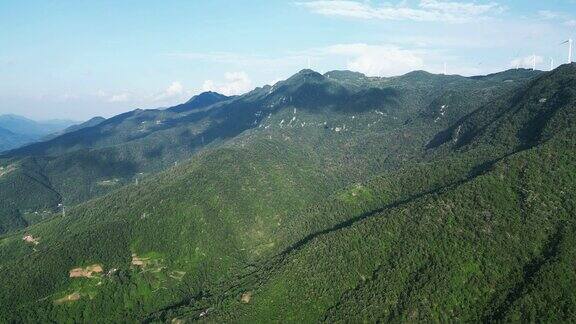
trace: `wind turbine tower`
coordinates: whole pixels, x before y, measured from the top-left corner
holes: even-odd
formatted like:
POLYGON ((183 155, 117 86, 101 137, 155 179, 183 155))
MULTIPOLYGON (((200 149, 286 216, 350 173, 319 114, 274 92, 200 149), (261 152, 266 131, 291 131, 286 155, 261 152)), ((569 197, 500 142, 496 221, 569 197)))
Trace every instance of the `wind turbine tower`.
POLYGON ((573 40, 570 38, 568 42, 569 42, 569 53, 568 60, 569 62, 567 63, 572 63, 572 56, 573 44, 573 40))
POLYGON ((550 70, 551 72, 554 68, 554 58, 551 58, 550 61, 550 70))
POLYGON ((533 71, 537 70, 536 69, 536 56, 534 53, 533 58, 533 71))
POLYGON ((443 74, 446 75, 447 75, 447 63, 444 63, 444 70, 443 74))
POLYGON ((572 63, 573 44, 573 39, 571 38, 568 39, 568 40, 562 43, 561 44, 561 45, 566 44, 568 44, 568 64, 572 63))

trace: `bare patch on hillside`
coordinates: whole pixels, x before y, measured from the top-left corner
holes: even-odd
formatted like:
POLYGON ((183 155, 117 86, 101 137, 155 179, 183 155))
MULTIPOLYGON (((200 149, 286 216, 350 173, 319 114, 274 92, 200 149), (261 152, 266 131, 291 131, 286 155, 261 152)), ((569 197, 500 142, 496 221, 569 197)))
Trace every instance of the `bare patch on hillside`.
POLYGON ((80 299, 81 297, 82 296, 78 293, 76 292, 59 299, 58 299, 53 302, 56 304, 62 304, 76 301, 80 299))
POLYGON ((37 245, 40 243, 39 240, 39 238, 34 238, 33 235, 29 234, 28 234, 23 237, 23 241, 30 244, 37 245))
POLYGON ((97 185, 102 186, 114 186, 118 184, 119 183, 119 179, 115 179, 117 178, 113 179, 99 181, 98 180, 97 185))
POLYGON ((89 278, 93 277, 94 274, 102 273, 104 271, 103 270, 102 266, 98 264, 94 264, 85 268, 75 268, 71 270, 70 269, 69 276, 71 278, 89 278))
POLYGON ((13 164, 6 166, 0 166, 0 178, 16 170, 16 166, 13 164))
POLYGON ((141 258, 136 255, 138 254, 132 254, 132 259, 131 264, 136 266, 143 267, 145 266, 149 263, 150 259, 151 258, 141 258))
POLYGON ((241 302, 244 303, 249 303, 251 300, 252 296, 252 292, 250 291, 243 293, 241 297, 241 302))

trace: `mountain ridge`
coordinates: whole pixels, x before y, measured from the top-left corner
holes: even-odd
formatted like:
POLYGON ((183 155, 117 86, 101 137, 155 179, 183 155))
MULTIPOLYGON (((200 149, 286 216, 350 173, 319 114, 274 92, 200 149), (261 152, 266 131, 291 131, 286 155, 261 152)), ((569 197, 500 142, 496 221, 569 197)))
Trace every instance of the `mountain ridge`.
MULTIPOLYGON (((3 160, 0 193, 7 198, 6 190, 33 189, 32 184, 44 183, 35 190, 58 188, 58 179, 74 179, 70 186, 77 193, 84 186, 101 192, 67 204, 65 217, 58 208, 42 216, 22 215, 31 225, 0 237, 0 321, 100 321, 161 322, 205 320, 219 322, 308 322, 349 320, 363 322, 388 321, 496 320, 525 321, 532 319, 570 320, 576 307, 576 300, 568 297, 576 278, 574 272, 567 271, 576 259, 573 252, 575 163, 571 156, 576 146, 573 84, 576 72, 569 66, 548 73, 515 71, 513 77, 500 75, 480 79, 412 74, 406 79, 369 78, 347 73, 341 82, 306 72, 282 86, 258 88, 247 94, 171 120, 163 111, 135 111, 106 121, 96 127, 103 132, 123 127, 141 129, 149 120, 157 129, 144 136, 100 148, 79 149, 60 155, 3 160), (113 154, 138 155, 125 149, 140 146, 150 148, 155 142, 168 145, 141 165, 167 158, 166 166, 144 176, 138 174, 137 160, 118 159, 129 164, 126 181, 119 174, 82 178, 95 158, 106 166, 100 170, 115 172, 113 154), (464 123, 460 134, 474 134, 465 146, 450 137, 434 147, 425 146, 442 133, 451 134, 464 123), (74 269, 103 269, 88 279, 69 276, 74 269), (170 150, 198 148, 175 165, 170 150), (536 125, 547 136, 525 137, 522 130, 536 125), (306 104, 288 98, 295 94, 311 94, 306 104), (193 134, 178 143, 182 124, 193 134), (2 182, 16 183, 38 177, 24 186, 5 186, 2 182), (319 101, 310 88, 325 91, 319 101), (45 171, 53 167, 60 169, 59 177, 45 171), (549 307, 560 300, 563 307, 549 307), (313 77, 309 86, 301 80, 313 77), (387 100, 393 91, 395 101, 387 100)), ((62 189, 51 191, 53 195, 36 194, 32 202, 45 208, 70 198, 62 189)))
MULTIPOLYGON (((427 112, 423 102, 435 97, 442 98, 442 89, 451 84, 463 89, 449 95, 459 97, 466 96, 468 91, 477 87, 485 89, 479 102, 493 96, 492 92, 517 85, 488 79, 479 81, 468 78, 426 74, 424 79, 412 85, 416 74, 408 74, 406 80, 401 77, 387 78, 370 78, 357 74, 343 73, 347 75, 353 75, 355 79, 334 80, 311 70, 302 70, 290 78, 271 87, 258 88, 244 95, 230 98, 210 93, 204 95, 217 100, 213 103, 202 101, 206 106, 181 113, 168 109, 133 110, 107 119, 92 127, 85 127, 49 140, 4 153, 1 157, 8 162, 34 156, 36 161, 18 172, 43 174, 52 185, 45 194, 52 197, 52 191, 58 192, 65 200, 59 203, 75 204, 131 182, 145 174, 153 174, 181 160, 187 159, 206 146, 220 145, 246 131, 264 131, 286 127, 307 130, 306 122, 297 122, 297 111, 321 132, 314 131, 311 139, 328 135, 325 130, 338 131, 346 127, 345 119, 360 113, 367 126, 373 124, 371 115, 388 121, 384 127, 391 130, 415 119, 434 119, 444 122, 445 118, 454 118, 440 112, 441 104, 431 112, 427 112), (63 181, 77 178, 77 185, 63 181), (414 115, 414 111, 422 111, 421 115, 414 115), (99 183, 112 183, 106 187, 99 183)), ((516 76, 520 82, 532 76, 532 72, 520 71, 516 76)), ((20 214, 39 211, 20 207, 20 214)), ((29 181, 17 180, 15 187, 22 181, 23 186, 29 181)), ((428 127, 417 123, 409 127, 428 127)), ((57 208, 56 203, 48 209, 57 208)), ((360 119, 349 122, 359 123, 360 119)), ((414 153, 420 149, 413 147, 414 153)))

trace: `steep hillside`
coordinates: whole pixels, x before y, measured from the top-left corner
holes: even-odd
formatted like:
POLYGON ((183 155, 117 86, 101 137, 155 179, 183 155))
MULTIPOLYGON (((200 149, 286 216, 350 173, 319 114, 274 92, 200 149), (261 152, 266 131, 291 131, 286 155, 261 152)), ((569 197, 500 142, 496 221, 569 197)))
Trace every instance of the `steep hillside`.
MULTIPOLYGON (((321 153, 319 159, 327 175, 340 179, 340 186, 364 180, 373 173, 393 169, 408 161, 418 161, 424 154, 423 148, 430 136, 486 103, 523 85, 538 73, 530 71, 505 72, 503 77, 498 75, 481 78, 433 75, 423 72, 417 72, 394 78, 370 78, 361 74, 344 71, 330 72, 324 75, 308 70, 303 70, 287 80, 255 90, 242 96, 231 98, 212 93, 202 94, 191 99, 188 103, 164 110, 135 110, 106 120, 92 127, 83 128, 46 141, 9 152, 0 161, 0 165, 16 164, 22 159, 34 157, 35 164, 25 164, 26 172, 42 174, 48 181, 50 191, 58 193, 65 205, 74 205, 112 191, 163 170, 177 162, 188 159, 201 150, 257 139, 281 139, 321 153)), ((18 196, 7 196, 13 208, 2 213, 22 218, 24 214, 42 212, 20 203, 18 196)), ((7 182, 0 178, 0 187, 7 185, 25 190, 27 183, 17 181, 7 182)))
MULTIPOLYGON (((576 148, 574 81, 576 66, 571 65, 537 76, 523 70, 479 78, 439 76, 418 72, 391 79, 368 78, 358 74, 336 71, 323 76, 306 70, 285 81, 181 117, 196 126, 191 116, 207 114, 197 122, 211 123, 200 133, 209 144, 180 164, 74 206, 57 215, 0 238, 0 321, 149 322, 206 320, 211 322, 460 321, 573 321, 576 313, 574 254, 576 165, 572 155, 576 148), (457 143, 464 134, 475 134, 464 144, 457 143), (461 125, 460 135, 446 138, 461 125), (530 127, 538 136, 523 134, 530 127)), ((70 154, 11 160, 3 179, 23 178, 45 181, 24 170, 45 169, 36 162, 44 158, 60 168, 82 169, 66 157, 70 154)), ((170 133, 165 129, 128 143, 134 146, 170 133)), ((134 112, 117 119, 127 120, 151 112, 134 112)), ((51 205, 50 201, 32 201, 38 209, 51 205)), ((57 186, 50 179, 42 190, 57 186)), ((108 155, 97 163, 109 163, 108 155)))
POLYGON ((483 145, 507 147, 512 150, 531 146, 544 141, 560 130, 573 127, 574 115, 574 103, 576 96, 576 78, 574 78, 575 64, 562 66, 550 73, 540 76, 533 82, 506 96, 502 96, 496 103, 491 103, 483 109, 475 111, 466 116, 445 131, 439 134, 427 145, 430 148, 448 144, 456 148, 462 148, 483 145))

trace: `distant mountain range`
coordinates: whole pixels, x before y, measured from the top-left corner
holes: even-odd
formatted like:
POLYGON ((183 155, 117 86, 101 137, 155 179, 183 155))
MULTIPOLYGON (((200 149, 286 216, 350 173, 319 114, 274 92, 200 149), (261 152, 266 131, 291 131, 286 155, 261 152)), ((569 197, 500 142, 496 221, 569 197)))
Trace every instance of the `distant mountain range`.
POLYGON ((178 106, 165 109, 135 110, 104 120, 98 119, 47 140, 4 152, 0 157, 0 295, 0 322, 116 322, 181 323, 197 321, 254 323, 267 322, 573 322, 576 318, 576 204, 576 64, 567 64, 549 72, 519 69, 478 77, 430 74, 419 70, 398 77, 378 78, 348 71, 317 72, 304 69, 286 80, 234 97, 205 92, 178 106))
POLYGON ((59 132, 77 123, 70 120, 58 120, 36 121, 21 116, 9 114, 10 115, 0 115, 0 152, 19 147, 32 142, 40 140, 46 136, 59 132))

